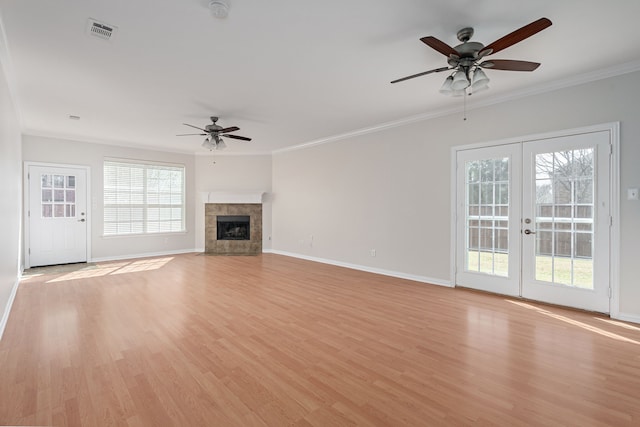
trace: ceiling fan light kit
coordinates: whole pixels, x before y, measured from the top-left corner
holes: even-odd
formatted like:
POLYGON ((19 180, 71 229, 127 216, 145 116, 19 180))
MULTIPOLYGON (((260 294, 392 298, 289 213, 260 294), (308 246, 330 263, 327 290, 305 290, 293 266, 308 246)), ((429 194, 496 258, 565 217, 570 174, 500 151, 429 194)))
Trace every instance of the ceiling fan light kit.
POLYGON ((222 138, 225 137, 242 141, 251 141, 251 138, 229 134, 241 129, 239 127, 235 126, 224 128, 217 124, 218 117, 212 116, 210 118, 213 124, 209 124, 202 128, 190 124, 184 123, 182 124, 199 130, 203 133, 181 134, 176 136, 190 136, 194 135, 203 136, 207 136, 201 146, 211 151, 216 150, 224 150, 227 146, 222 138))
POLYGON ((447 77, 439 90, 442 94, 456 97, 464 95, 469 87, 469 94, 479 92, 489 88, 488 84, 490 80, 480 68, 475 68, 475 69, 470 80, 464 71, 457 71, 453 74, 447 77))
POLYGON ((484 57, 498 52, 526 39, 552 25, 551 21, 544 17, 522 27, 486 46, 479 42, 469 41, 473 35, 474 29, 469 26, 458 31, 457 37, 461 44, 453 47, 432 36, 423 37, 419 39, 428 46, 446 56, 449 67, 442 67, 398 79, 390 83, 396 83, 424 75, 446 71, 454 71, 445 80, 439 91, 443 95, 458 96, 479 92, 488 89, 489 78, 482 69, 486 68, 510 71, 534 71, 541 64, 533 62, 514 60, 492 60, 480 62, 484 57))
POLYGON ((471 83, 473 88, 477 90, 477 89, 487 86, 490 80, 489 79, 482 69, 478 68, 476 68, 473 74, 472 83, 471 83))
POLYGON ((454 77, 452 75, 448 77, 447 77, 444 82, 440 89, 440 93, 447 95, 451 95, 453 91, 452 86, 454 77))
POLYGON ((215 150, 219 151, 225 149, 227 146, 223 139, 220 137, 207 137, 202 144, 202 146, 210 151, 214 151, 215 150))
POLYGON ((208 137, 207 137, 202 144, 202 147, 210 151, 216 150, 219 148, 218 147, 215 141, 213 141, 208 137))
POLYGON ((452 90, 455 91, 466 89, 470 84, 465 72, 463 70, 459 70, 454 74, 453 79, 451 86, 452 90))

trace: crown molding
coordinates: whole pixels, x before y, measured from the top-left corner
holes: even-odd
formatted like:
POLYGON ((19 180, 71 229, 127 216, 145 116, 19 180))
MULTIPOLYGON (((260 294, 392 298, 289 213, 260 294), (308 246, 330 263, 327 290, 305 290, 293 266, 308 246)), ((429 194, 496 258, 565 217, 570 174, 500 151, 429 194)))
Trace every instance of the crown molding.
POLYGON ((97 138, 83 137, 61 133, 35 131, 31 130, 26 130, 22 132, 24 136, 40 137, 45 138, 63 140, 73 142, 87 143, 111 146, 127 148, 144 150, 177 154, 190 155, 195 154, 191 151, 171 149, 166 147, 155 147, 148 145, 126 141, 116 141, 97 138))
POLYGON ((523 89, 514 91, 506 95, 489 98, 483 101, 477 102, 473 102, 467 105, 467 110, 475 109, 519 99, 555 91, 609 78, 640 71, 640 60, 617 65, 603 69, 593 71, 553 81, 523 89))
POLYGON ((270 156, 272 152, 266 151, 256 151, 237 153, 239 152, 224 152, 218 151, 208 152, 204 152, 189 150, 179 150, 168 147, 156 147, 144 144, 126 141, 114 140, 108 140, 99 138, 83 137, 62 133, 46 132, 34 130, 26 130, 21 133, 25 136, 39 137, 62 140, 74 142, 88 143, 127 148, 153 151, 196 156, 196 157, 205 156, 211 157, 216 156, 270 156))
MULTIPOLYGON (((640 60, 601 69, 538 85, 528 88, 511 92, 507 95, 488 98, 482 101, 467 103, 466 111, 470 111, 480 108, 537 95, 592 82, 635 72, 640 71, 640 60)), ((463 107, 455 107, 412 116, 402 119, 327 137, 279 149, 273 150, 272 154, 276 154, 303 149, 368 134, 382 131, 392 128, 459 113, 463 111, 463 107)))
POLYGON ((432 112, 424 113, 412 116, 398 120, 384 123, 374 126, 360 129, 315 140, 300 144, 279 149, 274 150, 271 152, 275 154, 309 148, 315 146, 338 141, 345 139, 378 132, 389 129, 409 124, 428 120, 453 114, 463 110, 456 107, 432 112))

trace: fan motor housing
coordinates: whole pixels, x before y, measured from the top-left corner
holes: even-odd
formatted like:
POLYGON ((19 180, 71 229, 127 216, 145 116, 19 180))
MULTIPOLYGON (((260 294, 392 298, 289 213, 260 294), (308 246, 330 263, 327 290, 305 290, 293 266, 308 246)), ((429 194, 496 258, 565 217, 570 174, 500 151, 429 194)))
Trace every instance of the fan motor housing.
POLYGON ((479 52, 484 48, 484 44, 477 42, 466 42, 454 47, 454 48, 460 55, 460 57, 476 57, 479 52))

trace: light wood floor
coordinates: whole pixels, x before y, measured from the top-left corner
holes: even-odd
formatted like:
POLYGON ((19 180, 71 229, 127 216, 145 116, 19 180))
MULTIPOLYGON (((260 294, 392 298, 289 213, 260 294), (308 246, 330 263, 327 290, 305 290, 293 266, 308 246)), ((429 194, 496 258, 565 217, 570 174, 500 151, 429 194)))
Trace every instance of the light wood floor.
POLYGON ((640 426, 640 326, 612 321, 605 317, 458 289, 443 288, 269 254, 256 257, 218 257, 190 254, 171 257, 101 264, 83 271, 28 277, 21 283, 0 348, 0 425, 141 426, 338 426, 361 425, 458 426, 457 425, 640 426))

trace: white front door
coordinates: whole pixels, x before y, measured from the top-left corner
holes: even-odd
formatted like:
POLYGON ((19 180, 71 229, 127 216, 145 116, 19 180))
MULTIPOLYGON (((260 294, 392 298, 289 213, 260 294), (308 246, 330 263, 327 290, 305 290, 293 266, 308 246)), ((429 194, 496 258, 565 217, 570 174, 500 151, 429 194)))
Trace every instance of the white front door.
POLYGON ((81 262, 87 262, 87 184, 86 169, 82 168, 28 165, 28 201, 27 212, 28 224, 27 267, 39 266, 81 262))
POLYGON ((457 151, 456 232, 456 285, 599 312, 609 312, 610 196, 610 132, 602 131, 475 149, 457 151))
POLYGON ((610 149, 608 132, 595 132, 590 133, 523 143, 523 235, 522 296, 531 299, 600 312, 609 312, 609 288, 610 206, 609 187, 610 149))

